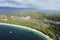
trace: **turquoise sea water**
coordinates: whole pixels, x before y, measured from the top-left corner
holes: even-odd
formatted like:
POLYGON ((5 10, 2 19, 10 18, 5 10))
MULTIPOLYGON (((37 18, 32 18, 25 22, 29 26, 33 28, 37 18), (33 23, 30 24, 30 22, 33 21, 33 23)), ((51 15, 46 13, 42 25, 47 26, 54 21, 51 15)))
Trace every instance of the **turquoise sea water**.
POLYGON ((41 35, 43 34, 39 34, 35 32, 32 30, 30 30, 22 28, 15 26, 4 25, 0 25, 0 40, 46 40, 48 39, 44 36, 41 35))

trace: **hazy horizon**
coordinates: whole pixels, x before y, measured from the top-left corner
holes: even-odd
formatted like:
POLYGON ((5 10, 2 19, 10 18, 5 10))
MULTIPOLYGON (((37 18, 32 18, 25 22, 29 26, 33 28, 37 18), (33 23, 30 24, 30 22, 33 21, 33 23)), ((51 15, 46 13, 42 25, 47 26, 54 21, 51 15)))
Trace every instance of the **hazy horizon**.
POLYGON ((40 12, 53 13, 58 13, 59 15, 60 11, 60 3, 59 5, 60 1, 58 0, 0 0, 0 14, 9 13, 13 13, 26 12, 32 12, 33 11, 40 12))
POLYGON ((60 0, 0 0, 0 7, 9 7, 22 8, 35 8, 41 10, 60 10, 60 0))

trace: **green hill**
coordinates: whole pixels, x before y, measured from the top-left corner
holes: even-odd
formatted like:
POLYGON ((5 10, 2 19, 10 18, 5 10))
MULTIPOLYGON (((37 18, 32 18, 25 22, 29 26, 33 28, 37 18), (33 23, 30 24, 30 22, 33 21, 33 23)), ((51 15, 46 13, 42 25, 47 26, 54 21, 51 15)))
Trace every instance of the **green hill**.
POLYGON ((33 28, 44 33, 45 34, 49 36, 53 39, 55 40, 55 39, 60 37, 60 31, 59 33, 60 29, 60 24, 55 24, 59 22, 60 22, 60 14, 51 14, 38 12, 21 12, 23 13, 14 14, 10 14, 0 15, 0 23, 8 23, 13 24, 20 25, 33 28), (24 19, 20 19, 20 18, 25 17, 27 16, 31 16, 30 20, 29 18, 28 20, 23 18, 24 19), (52 22, 51 23, 51 21, 52 21, 52 22), (57 21, 57 22, 56 23, 56 21, 57 21), (54 24, 54 22, 55 22, 55 23, 54 24))

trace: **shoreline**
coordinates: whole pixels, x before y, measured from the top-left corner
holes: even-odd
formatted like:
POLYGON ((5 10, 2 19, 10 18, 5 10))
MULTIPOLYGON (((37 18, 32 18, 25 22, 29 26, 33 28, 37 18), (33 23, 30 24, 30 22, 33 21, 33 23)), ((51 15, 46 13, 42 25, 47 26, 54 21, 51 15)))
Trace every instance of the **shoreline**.
POLYGON ((6 23, 0 23, 0 25, 5 25, 16 26, 22 28, 24 28, 29 30, 34 31, 38 33, 43 35, 44 36, 49 40, 53 40, 53 39, 46 35, 44 33, 32 28, 19 25, 12 24, 6 23))

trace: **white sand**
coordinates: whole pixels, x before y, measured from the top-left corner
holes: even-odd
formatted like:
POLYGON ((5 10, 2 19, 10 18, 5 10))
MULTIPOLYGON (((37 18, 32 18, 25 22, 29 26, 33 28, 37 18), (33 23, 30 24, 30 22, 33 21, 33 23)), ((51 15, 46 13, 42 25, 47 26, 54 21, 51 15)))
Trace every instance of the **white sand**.
POLYGON ((0 23, 1 25, 5 25, 16 26, 22 28, 23 28, 34 31, 38 33, 43 35, 44 36, 49 40, 54 40, 52 39, 48 36, 39 31, 35 29, 23 26, 11 24, 4 23, 0 23))

